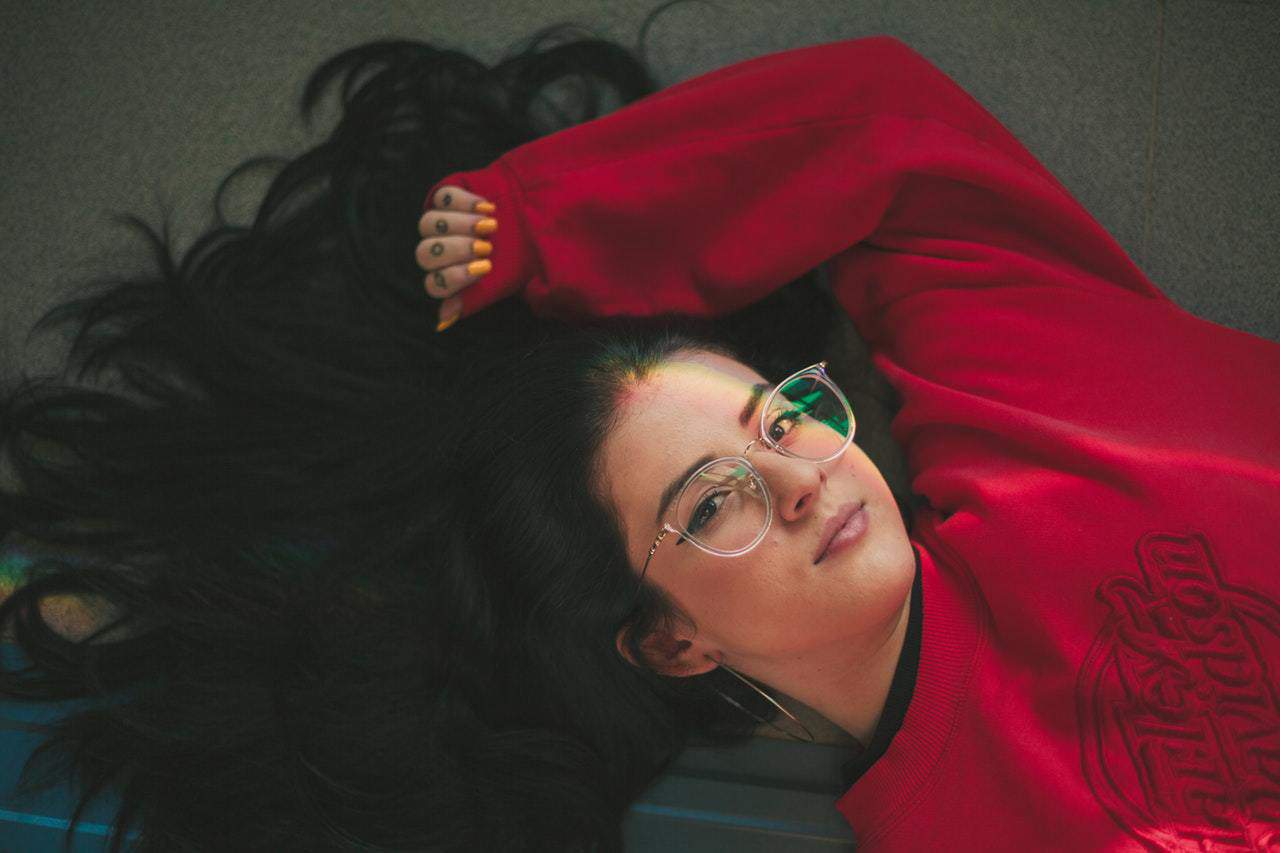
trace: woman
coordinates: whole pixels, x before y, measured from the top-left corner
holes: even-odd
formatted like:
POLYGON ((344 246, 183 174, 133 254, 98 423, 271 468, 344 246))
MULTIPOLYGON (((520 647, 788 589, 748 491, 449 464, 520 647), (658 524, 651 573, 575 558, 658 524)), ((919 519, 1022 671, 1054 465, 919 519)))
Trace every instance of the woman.
POLYGON ((867 38, 771 54, 693 79, 611 116, 523 146, 483 168, 448 175, 430 189, 418 252, 428 294, 443 300, 441 328, 517 292, 539 313, 563 317, 672 311, 711 316, 767 295, 796 272, 833 258, 833 290, 904 402, 892 430, 906 451, 912 488, 928 499, 910 535, 873 463, 857 452, 809 461, 771 452, 770 418, 733 417, 759 373, 704 350, 683 350, 617 383, 605 433, 584 468, 618 528, 629 569, 675 602, 695 625, 620 627, 615 642, 627 659, 679 678, 729 666, 801 700, 865 744, 896 727, 891 746, 836 803, 866 847, 889 849, 1177 849, 1221 845, 1264 850, 1280 843, 1280 614, 1275 525, 1280 519, 1280 396, 1276 385, 1232 378, 1280 375, 1280 346, 1188 315, 1152 285, 1068 192, 987 111, 920 56, 892 38, 867 38), (721 502, 741 529, 732 556, 666 545, 715 521, 721 502), (922 643, 906 716, 886 718, 886 696, 917 664, 903 652, 916 596, 923 598, 922 643), (748 487, 700 483, 695 473, 705 457, 760 469, 748 487), (490 271, 470 269, 476 221, 495 220, 490 271), (772 528, 747 518, 751 490, 773 495, 772 528), (672 510, 666 498, 683 489, 713 497, 672 510), (979 813, 984 822, 957 839, 955 829, 979 813))
MULTIPOLYGON (((148 288, 121 288, 99 306, 132 320, 121 352, 176 367, 194 392, 120 357, 133 389, 168 405, 146 406, 86 395, 5 407, 6 443, 32 496, 6 496, 6 519, 31 539, 90 546, 98 560, 35 578, 0 609, 41 674, 3 680, 6 695, 52 698, 137 690, 128 701, 70 717, 59 733, 89 781, 124 783, 123 828, 136 808, 148 849, 615 849, 624 806, 694 737, 732 741, 749 733, 777 689, 806 702, 873 751, 893 740, 837 804, 867 847, 957 846, 959 818, 983 811, 973 846, 1134 847, 1214 837, 1265 843, 1270 764, 1234 764, 1236 812, 1156 782, 1193 778, 1185 763, 1114 768, 1133 730, 1149 740, 1194 685, 1197 718, 1234 726, 1249 705, 1243 668, 1204 697, 1211 657, 1267 618, 1275 591, 1254 526, 1276 515, 1261 491, 1274 469, 1262 388, 1225 385, 1201 363, 1226 353, 1274 365, 1275 347, 1179 313, 993 119, 906 47, 882 38, 776 54, 703 76, 541 141, 510 131, 510 108, 482 79, 458 93, 426 86, 422 48, 383 49, 389 70, 350 92, 335 138, 278 178, 253 229, 222 234, 148 288), (706 326, 584 320, 586 314, 715 314, 745 305, 830 257, 838 296, 904 402, 893 426, 927 506, 909 506, 853 442, 858 415, 817 371, 826 332, 756 314, 766 350, 718 340, 706 326), (495 203, 490 273, 473 284, 452 268, 472 260, 454 242, 421 248, 433 297, 462 296, 464 319, 432 337, 405 281, 414 241, 401 198, 427 186, 431 205, 495 203), (1174 509, 1186 496, 1169 459, 1197 466, 1197 488, 1234 504, 1196 508, 1196 519, 1231 552, 1223 589, 1249 614, 1230 624, 1203 584, 1168 594, 1153 566, 1198 579, 1174 509), (682 514, 691 463, 725 456, 768 506, 746 541, 712 542, 709 512, 682 514), (37 617, 41 595, 96 591, 121 610, 124 640, 61 642, 37 617), (817 454, 783 443, 803 396, 786 393, 791 375, 839 406, 821 419, 840 439, 817 454), (423 151, 429 94, 492 111, 431 138, 451 163, 423 151), (1188 353, 1137 351, 1117 331, 1175 330, 1188 353), (1188 652, 1156 690, 1123 692, 1155 678, 1135 653, 1188 652), (68 445, 82 465, 49 462, 9 438, 24 433, 68 445), (826 526, 857 502, 869 527, 832 550, 826 526), (1161 369, 1179 380, 1131 403, 1161 369), (546 322, 535 327, 511 299, 518 292, 546 322), (105 522, 108 530, 66 531, 67 521, 105 522), (1177 649, 1170 626, 1205 642, 1177 649), (917 671, 909 705, 892 694, 917 671), (1116 567, 1139 543, 1140 568, 1116 567), (67 419, 72 403, 100 417, 67 419), (659 511, 671 483, 675 515, 659 511)), ((1267 756, 1266 727, 1258 724, 1230 757, 1267 756)), ((426 217, 438 240, 481 217, 426 217)), ((510 88, 547 77, 513 63, 510 88)))

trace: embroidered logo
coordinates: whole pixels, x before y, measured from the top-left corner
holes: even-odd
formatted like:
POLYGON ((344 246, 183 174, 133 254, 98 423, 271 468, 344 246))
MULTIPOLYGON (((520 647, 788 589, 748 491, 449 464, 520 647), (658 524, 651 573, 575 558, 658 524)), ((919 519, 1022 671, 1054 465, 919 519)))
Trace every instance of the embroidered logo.
POLYGON ((1095 594, 1111 612, 1092 645, 1078 676, 1077 697, 1084 775, 1097 800, 1121 826, 1152 850, 1280 851, 1280 690, 1277 680, 1280 607, 1262 594, 1224 581, 1204 535, 1149 534, 1140 539, 1137 550, 1141 578, 1118 574, 1100 583, 1095 594))

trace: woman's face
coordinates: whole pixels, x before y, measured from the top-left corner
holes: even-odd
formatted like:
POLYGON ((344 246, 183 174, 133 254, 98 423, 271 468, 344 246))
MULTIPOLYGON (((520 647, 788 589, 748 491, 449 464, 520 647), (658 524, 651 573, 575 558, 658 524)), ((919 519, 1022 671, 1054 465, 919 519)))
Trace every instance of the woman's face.
MULTIPOLYGON (((885 479, 856 443, 828 463, 815 463, 786 457, 757 443, 747 457, 763 475, 773 500, 773 519, 766 535, 753 550, 735 557, 715 556, 668 532, 650 562, 645 577, 665 590, 698 624, 691 656, 767 670, 801 656, 819 656, 839 645, 845 655, 873 655, 901 614, 915 575, 915 558, 898 506, 885 479), (858 541, 814 564, 825 524, 843 504, 864 502, 870 526, 858 541)), ((603 489, 619 512, 631 567, 638 575, 660 527, 655 521, 661 497, 673 480, 682 481, 690 464, 704 455, 740 455, 751 440, 759 438, 759 408, 743 424, 740 418, 756 384, 766 380, 751 368, 716 353, 683 352, 622 393, 617 424, 602 446, 603 489)), ((710 661, 699 672, 715 667, 710 661)))

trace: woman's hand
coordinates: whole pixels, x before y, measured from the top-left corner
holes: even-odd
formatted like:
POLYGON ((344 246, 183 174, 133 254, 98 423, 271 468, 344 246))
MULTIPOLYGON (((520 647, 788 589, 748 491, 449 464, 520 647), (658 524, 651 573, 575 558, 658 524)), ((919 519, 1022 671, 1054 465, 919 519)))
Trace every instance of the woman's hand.
POLYGON ((460 292, 492 269, 492 263, 485 259, 492 251, 492 244, 481 238, 497 231, 497 221, 490 216, 497 211, 494 205, 459 187, 445 185, 436 192, 432 207, 419 220, 419 233, 424 239, 417 246, 415 254, 418 265, 427 272, 424 284, 428 297, 444 300, 440 310, 437 332, 443 331, 462 314, 463 300, 460 292))

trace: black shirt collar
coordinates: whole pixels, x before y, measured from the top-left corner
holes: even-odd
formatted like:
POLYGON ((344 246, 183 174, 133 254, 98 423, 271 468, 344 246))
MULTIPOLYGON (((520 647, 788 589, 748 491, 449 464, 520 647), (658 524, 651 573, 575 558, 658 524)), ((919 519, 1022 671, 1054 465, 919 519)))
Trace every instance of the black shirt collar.
POLYGON ((864 750, 842 765, 842 775, 846 789, 854 785, 886 751, 894 736, 900 728, 913 694, 919 662, 923 624, 922 575, 920 555, 913 542, 916 566, 908 624, 904 643, 881 717, 871 741, 864 750))

